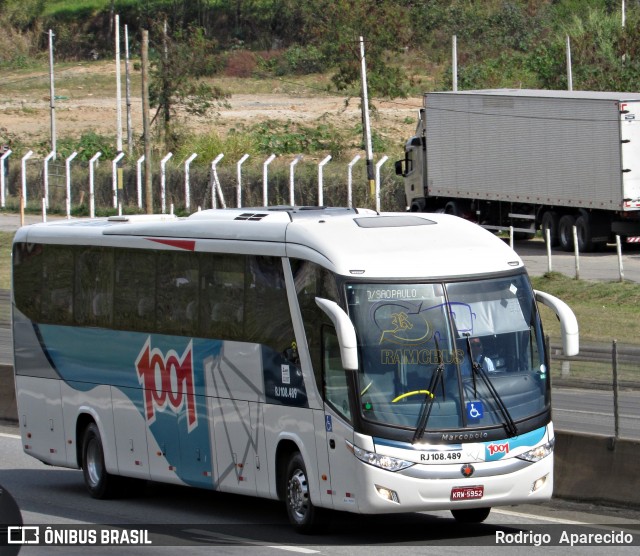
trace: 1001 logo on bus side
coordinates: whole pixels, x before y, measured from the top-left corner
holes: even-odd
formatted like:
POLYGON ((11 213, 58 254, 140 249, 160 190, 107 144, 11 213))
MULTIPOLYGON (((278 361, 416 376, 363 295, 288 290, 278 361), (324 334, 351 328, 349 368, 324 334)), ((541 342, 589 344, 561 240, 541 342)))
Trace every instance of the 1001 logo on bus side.
POLYGON ((151 348, 151 337, 148 337, 136 361, 136 368, 139 381, 144 390, 144 394, 146 418, 149 424, 154 423, 156 416, 156 411, 165 411, 168 407, 177 414, 181 411, 186 401, 188 431, 191 432, 197 425, 196 401, 194 387, 193 352, 192 342, 190 342, 181 356, 174 350, 170 350, 165 354, 158 348, 151 348))

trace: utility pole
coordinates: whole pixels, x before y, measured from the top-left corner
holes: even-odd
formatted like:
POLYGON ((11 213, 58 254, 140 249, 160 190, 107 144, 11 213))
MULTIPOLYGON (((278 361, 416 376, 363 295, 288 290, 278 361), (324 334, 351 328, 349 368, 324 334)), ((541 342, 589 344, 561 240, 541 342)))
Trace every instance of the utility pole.
POLYGON ((571 91, 573 90, 572 67, 570 38, 568 34, 566 37, 566 58, 567 74, 567 78, 568 90, 571 91))
POLYGON ((119 14, 115 14, 115 46, 116 68, 116 93, 117 105, 116 109, 117 121, 117 151, 121 153, 123 149, 122 134, 122 118, 121 95, 121 74, 120 49, 119 14))
POLYGON ((457 36, 453 34, 452 41, 452 91, 457 93, 458 89, 458 79, 457 56, 457 36))
POLYGON ((53 45, 53 41, 54 33, 50 28, 49 33, 49 55, 50 77, 50 109, 51 131, 51 151, 55 153, 56 151, 56 129, 55 106, 54 70, 53 45))
POLYGON ((124 25, 125 39, 125 81, 126 103, 127 138, 129 156, 133 155, 133 146, 131 108, 130 72, 129 55, 129 47, 128 26, 124 25))
POLYGON ((168 38, 168 23, 166 17, 165 17, 163 25, 163 58, 161 79, 162 83, 161 100, 164 119, 164 133, 165 145, 169 134, 169 129, 171 106, 171 101, 169 91, 169 80, 168 71, 169 61, 168 38))
POLYGON ((361 71, 362 75, 362 96, 361 103, 362 109, 363 131, 365 137, 367 177, 370 188, 370 194, 372 198, 375 194, 375 185, 373 159, 372 143, 369 117, 368 98, 368 91, 366 73, 366 66, 364 46, 364 40, 361 35, 359 39, 360 43, 361 71))
POLYGON ((150 124, 149 113, 150 112, 149 99, 148 69, 149 61, 148 57, 149 39, 148 30, 142 29, 142 42, 141 61, 142 67, 141 71, 142 77, 142 113, 143 127, 144 157, 144 174, 146 209, 147 214, 153 214, 153 203, 152 186, 151 163, 150 124))

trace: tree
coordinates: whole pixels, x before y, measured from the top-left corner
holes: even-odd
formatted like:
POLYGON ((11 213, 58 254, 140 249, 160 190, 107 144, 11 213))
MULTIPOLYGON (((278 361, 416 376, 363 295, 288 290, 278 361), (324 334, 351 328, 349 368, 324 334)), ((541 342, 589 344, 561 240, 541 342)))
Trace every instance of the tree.
POLYGON ((367 0, 320 0, 304 4, 307 11, 305 34, 311 37, 324 54, 337 68, 332 80, 338 89, 343 90, 360 81, 360 62, 359 37, 364 36, 366 44, 367 70, 371 93, 391 97, 406 96, 408 80, 402 68, 392 62, 393 58, 409 44, 411 26, 408 20, 408 10, 402 9, 399 2, 371 2, 367 0))
POLYGON ((179 107, 183 109, 189 114, 203 115, 214 106, 222 104, 228 95, 219 88, 204 81, 202 77, 210 73, 207 68, 207 53, 214 50, 210 40, 206 38, 202 29, 198 27, 191 27, 185 31, 179 30, 172 34, 165 20, 159 28, 157 24, 154 29, 156 58, 152 65, 150 85, 150 103, 157 108, 154 121, 159 115, 162 119, 164 136, 167 147, 172 148, 177 139, 174 135, 172 123, 179 107))

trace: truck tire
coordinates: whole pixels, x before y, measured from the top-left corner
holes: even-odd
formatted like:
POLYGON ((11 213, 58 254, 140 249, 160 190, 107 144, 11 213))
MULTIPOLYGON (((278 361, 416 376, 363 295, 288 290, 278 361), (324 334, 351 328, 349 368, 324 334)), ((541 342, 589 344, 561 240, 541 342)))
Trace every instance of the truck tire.
POLYGON ((543 213, 541 224, 541 228, 543 239, 546 243, 547 240, 546 235, 546 230, 549 229, 550 247, 557 247, 559 244, 558 228, 559 224, 559 219, 558 214, 554 211, 547 211, 543 213))
POLYGON ((574 251, 573 231, 573 227, 575 224, 575 217, 572 215, 563 215, 560 219, 558 225, 558 234, 559 244, 562 250, 569 252, 574 251))
POLYGON ((578 247, 580 252, 590 252, 595 250, 594 246, 592 230, 590 219, 586 215, 581 215, 576 219, 575 224, 577 231, 578 247))
POLYGON ((450 201, 445 205, 444 212, 446 214, 457 216, 461 216, 461 214, 458 205, 455 201, 450 201))

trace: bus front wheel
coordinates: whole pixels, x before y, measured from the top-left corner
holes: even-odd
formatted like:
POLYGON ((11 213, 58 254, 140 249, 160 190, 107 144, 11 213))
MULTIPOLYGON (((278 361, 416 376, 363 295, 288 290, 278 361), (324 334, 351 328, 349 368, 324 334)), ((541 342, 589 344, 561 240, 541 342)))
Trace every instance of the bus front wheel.
POLYGON ((112 475, 107 472, 104 460, 104 453, 99 429, 95 423, 90 423, 85 430, 83 438, 82 451, 82 466, 85 485, 91 496, 98 499, 106 499, 114 497, 117 493, 117 482, 118 477, 112 475))
POLYGON ((303 534, 310 534, 319 531, 324 524, 324 517, 321 509, 315 507, 312 502, 310 497, 308 477, 304 461, 300 453, 296 452, 290 457, 286 471, 286 479, 285 502, 288 516, 291 523, 296 531, 303 534))
POLYGON ((469 509, 465 509, 451 510, 451 512, 456 521, 463 523, 480 523, 484 521, 489 515, 491 508, 473 508, 469 509))

